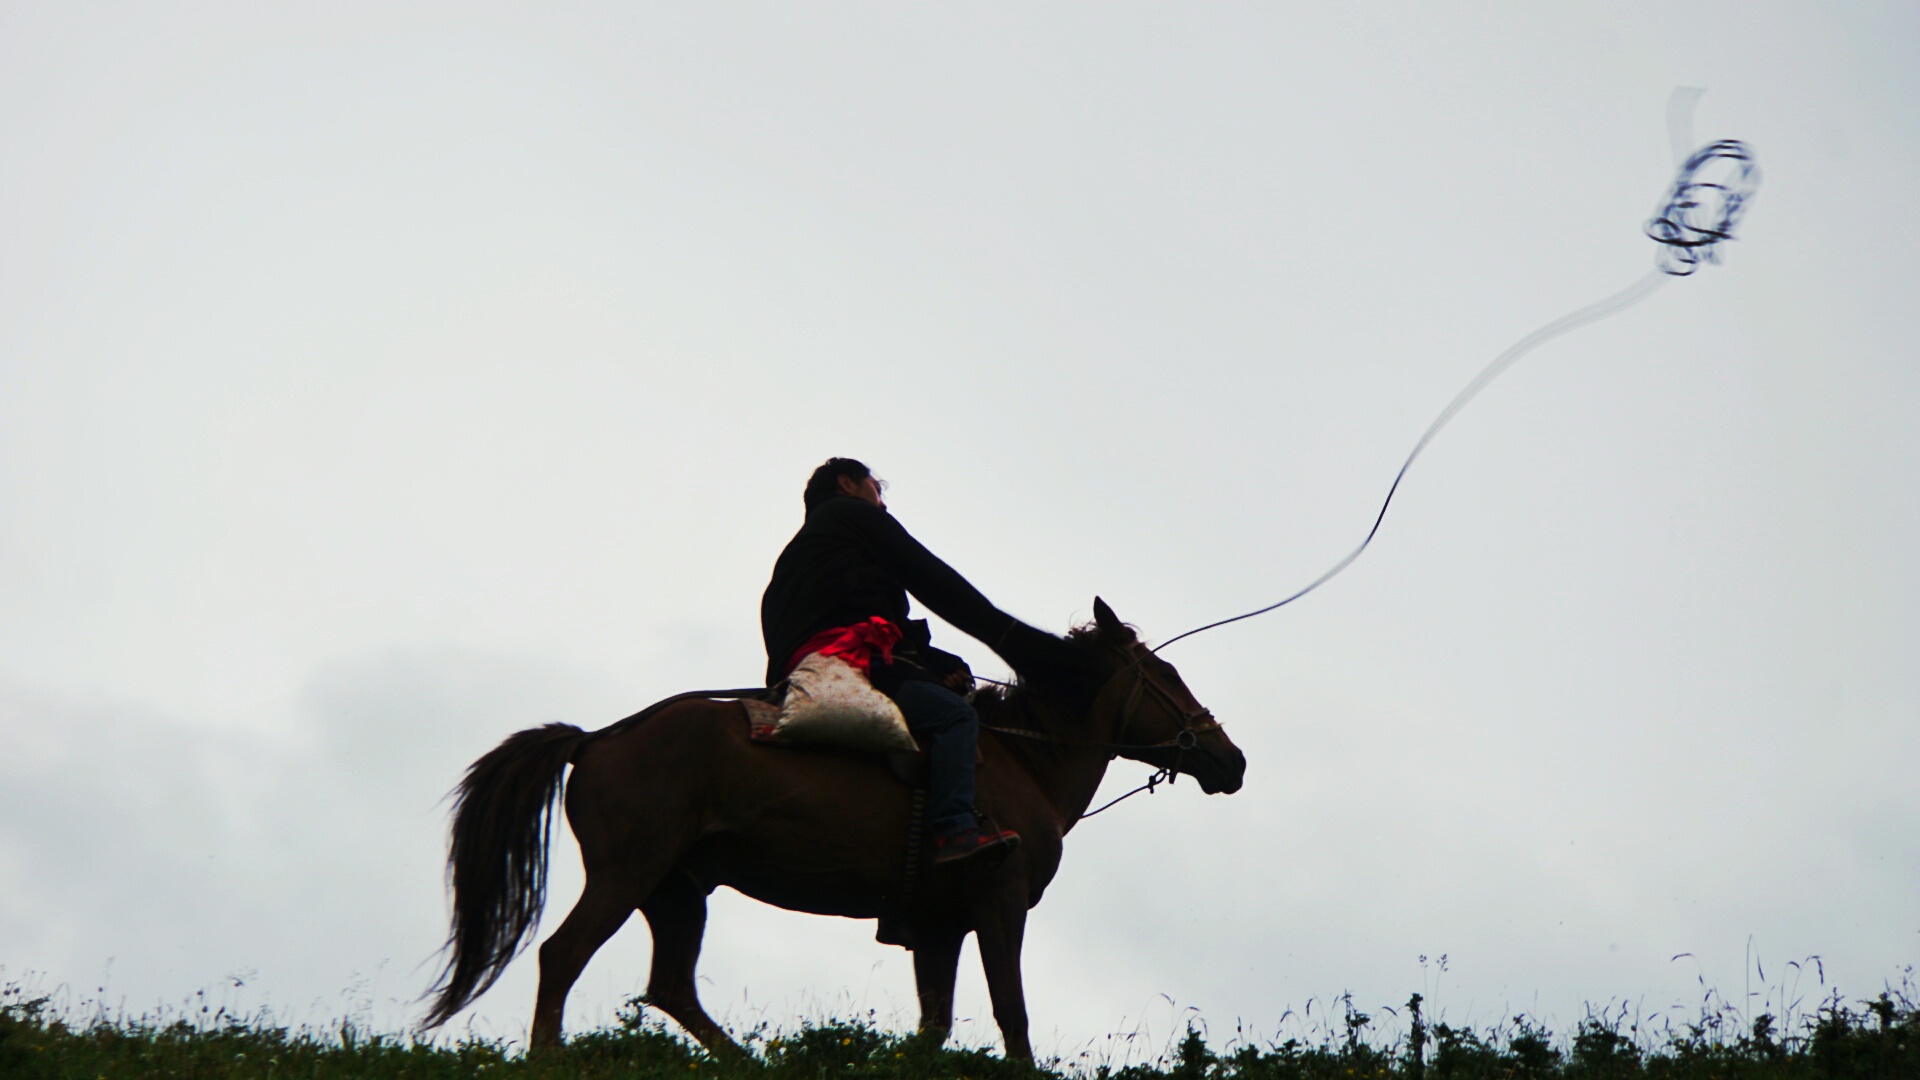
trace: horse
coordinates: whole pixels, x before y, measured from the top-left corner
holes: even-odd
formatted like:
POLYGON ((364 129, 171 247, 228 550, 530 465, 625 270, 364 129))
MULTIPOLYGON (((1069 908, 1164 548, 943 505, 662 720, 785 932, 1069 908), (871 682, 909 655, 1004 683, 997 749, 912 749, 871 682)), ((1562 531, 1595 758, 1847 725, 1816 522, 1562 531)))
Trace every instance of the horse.
POLYGON ((713 1054, 745 1053, 701 1007, 694 984, 709 893, 720 884, 788 910, 852 918, 897 920, 912 951, 921 1013, 917 1037, 938 1048, 950 1034, 959 953, 967 933, 974 933, 1008 1060, 1032 1061, 1020 964, 1025 919, 1059 868, 1064 837, 1085 812, 1114 756, 1122 756, 1193 777, 1206 793, 1232 793, 1242 786, 1246 758, 1166 663, 1096 597, 1093 623, 1070 632, 1067 642, 1096 661, 1106 680, 1074 688, 1033 676, 973 696, 982 721, 976 803, 996 823, 1020 833, 1019 847, 992 868, 928 867, 911 852, 912 795, 879 754, 753 741, 740 702, 682 694, 595 733, 558 723, 518 732, 471 765, 456 792, 447 862, 452 898, 447 955, 424 1026, 439 1027, 488 989, 532 938, 544 901, 547 835, 565 772, 564 809, 585 866, 585 887, 565 921, 538 949, 539 981, 529 1041, 534 1050, 560 1046, 564 999, 591 956, 639 909, 650 927, 654 946, 645 1003, 663 1011, 713 1054), (900 894, 917 869, 923 876, 904 908, 900 894))

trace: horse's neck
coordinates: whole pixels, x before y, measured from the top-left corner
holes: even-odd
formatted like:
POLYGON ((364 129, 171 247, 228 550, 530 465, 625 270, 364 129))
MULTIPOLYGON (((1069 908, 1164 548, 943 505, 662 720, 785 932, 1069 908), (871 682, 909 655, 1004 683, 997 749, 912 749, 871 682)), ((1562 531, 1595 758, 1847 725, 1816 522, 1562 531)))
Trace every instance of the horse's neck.
POLYGON ((1112 740, 1100 717, 1072 716, 1065 709, 1036 701, 1015 699, 1001 701, 994 711, 982 717, 984 723, 1033 730, 1052 739, 1011 736, 1005 742, 1029 772, 1042 794, 1060 817, 1063 832, 1071 829, 1092 802, 1112 757, 1099 745, 1112 740))

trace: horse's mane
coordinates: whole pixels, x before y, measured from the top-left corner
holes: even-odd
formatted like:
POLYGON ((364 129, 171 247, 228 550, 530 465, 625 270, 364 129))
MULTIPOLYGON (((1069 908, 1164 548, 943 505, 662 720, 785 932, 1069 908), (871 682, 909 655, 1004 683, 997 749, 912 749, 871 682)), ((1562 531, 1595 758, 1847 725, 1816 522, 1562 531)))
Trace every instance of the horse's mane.
MULTIPOLYGON (((1053 731, 1080 718, 1073 706, 1074 697, 1085 695, 1088 687, 1054 683, 1044 675, 1036 680, 1017 674, 1010 683, 986 685, 972 693, 971 702, 984 724, 1038 731, 1053 731)), ((1071 628, 1063 639, 1082 652, 1099 660, 1103 666, 1117 666, 1112 644, 1095 623, 1086 623, 1071 628)))

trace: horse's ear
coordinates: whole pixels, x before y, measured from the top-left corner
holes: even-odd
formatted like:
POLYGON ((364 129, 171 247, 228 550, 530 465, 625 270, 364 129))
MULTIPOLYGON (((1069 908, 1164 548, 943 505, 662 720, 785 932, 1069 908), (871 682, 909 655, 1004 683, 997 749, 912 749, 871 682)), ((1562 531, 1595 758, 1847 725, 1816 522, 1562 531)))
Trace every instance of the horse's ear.
POLYGON ((1093 609, 1096 628, 1104 635, 1114 635, 1123 634, 1129 638, 1133 637, 1131 629, 1124 624, 1104 600, 1097 596, 1094 600, 1093 609))

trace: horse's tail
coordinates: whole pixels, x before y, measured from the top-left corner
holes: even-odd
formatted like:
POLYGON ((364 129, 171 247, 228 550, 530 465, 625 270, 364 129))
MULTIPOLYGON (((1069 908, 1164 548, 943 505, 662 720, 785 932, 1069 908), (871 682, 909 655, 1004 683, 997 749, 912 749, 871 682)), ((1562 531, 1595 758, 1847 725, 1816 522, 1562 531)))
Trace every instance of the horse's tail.
POLYGON ((555 723, 516 733, 471 765, 457 790, 450 839, 447 873, 452 893, 451 929, 445 948, 446 964, 429 993, 434 999, 424 1023, 429 1030, 444 1023, 493 985, 510 961, 525 947, 534 932, 545 898, 548 834, 567 764, 590 734, 572 725, 555 723))

